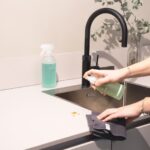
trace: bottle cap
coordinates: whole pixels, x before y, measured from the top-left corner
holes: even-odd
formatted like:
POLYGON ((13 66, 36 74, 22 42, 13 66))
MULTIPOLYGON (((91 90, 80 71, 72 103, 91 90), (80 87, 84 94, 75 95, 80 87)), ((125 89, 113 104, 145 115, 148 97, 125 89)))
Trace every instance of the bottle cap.
POLYGON ((54 48, 55 47, 51 44, 42 44, 41 47, 41 49, 49 50, 53 50, 54 48))
POLYGON ((86 79, 92 84, 95 84, 96 80, 96 77, 92 76, 88 76, 86 79))
POLYGON ((47 56, 51 55, 52 51, 54 48, 55 47, 51 44, 42 44, 41 47, 42 50, 40 55, 43 56, 47 56))

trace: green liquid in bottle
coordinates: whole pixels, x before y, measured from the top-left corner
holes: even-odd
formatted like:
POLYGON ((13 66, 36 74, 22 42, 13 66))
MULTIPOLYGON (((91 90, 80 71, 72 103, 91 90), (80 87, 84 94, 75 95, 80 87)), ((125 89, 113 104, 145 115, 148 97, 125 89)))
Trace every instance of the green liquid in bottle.
POLYGON ((56 63, 52 63, 54 64, 42 64, 42 86, 45 88, 54 88, 56 85, 56 63))
POLYGON ((105 84, 101 86, 96 88, 96 89, 102 93, 103 93, 117 100, 121 100, 123 98, 124 90, 124 85, 123 85, 119 83, 107 83, 109 84, 105 84))
MULTIPOLYGON (((101 86, 95 88, 99 91, 99 92, 107 95, 117 100, 121 100, 123 97, 125 86, 119 83, 108 83, 101 86)), ((90 83, 94 84, 96 80, 96 77, 92 76, 88 76, 87 79, 90 83)))

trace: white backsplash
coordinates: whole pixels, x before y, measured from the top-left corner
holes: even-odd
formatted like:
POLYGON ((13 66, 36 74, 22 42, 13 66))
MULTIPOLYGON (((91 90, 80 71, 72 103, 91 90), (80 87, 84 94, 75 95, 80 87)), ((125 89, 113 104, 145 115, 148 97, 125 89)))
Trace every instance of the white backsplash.
MULTIPOLYGON (((41 60, 40 56, 31 56, 27 57, 13 57, 1 58, 0 61, 0 73, 0 90, 13 88, 25 86, 40 84, 41 82, 41 60)), ((57 73, 58 79, 59 81, 63 80, 67 80, 71 79, 80 78, 81 76, 81 61, 82 63, 81 55, 83 55, 79 52, 64 52, 66 53, 61 53, 55 54, 56 61, 57 65, 57 73)))
MULTIPOLYGON (((37 56, 15 57, 11 57, 1 58, 0 61, 0 90, 14 88, 39 84, 41 83, 41 60, 40 56, 36 55, 37 56)), ((63 53, 59 53, 55 54, 56 61, 57 67, 57 71, 58 81, 75 79, 80 78, 81 78, 82 70, 82 57, 83 53, 81 52, 65 52, 63 53)), ((110 58, 112 59, 110 59, 105 57, 105 54, 103 57, 103 53, 99 53, 100 57, 99 61, 99 65, 102 66, 114 65, 117 69, 119 66, 117 62, 121 63, 120 64, 120 68, 126 64, 125 60, 126 56, 123 53, 123 51, 120 51, 116 52, 116 50, 110 58)), ((94 64, 96 63, 91 63, 94 64)))

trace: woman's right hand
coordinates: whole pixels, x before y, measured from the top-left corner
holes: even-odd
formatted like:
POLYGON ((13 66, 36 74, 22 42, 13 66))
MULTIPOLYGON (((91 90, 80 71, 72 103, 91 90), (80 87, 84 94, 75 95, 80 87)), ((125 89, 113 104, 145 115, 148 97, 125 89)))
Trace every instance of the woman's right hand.
POLYGON ((112 70, 100 70, 92 69, 86 72, 85 73, 83 76, 85 79, 89 76, 95 76, 97 79, 94 84, 93 86, 92 84, 93 88, 95 86, 95 87, 100 86, 106 83, 111 83, 118 82, 126 78, 127 73, 128 75, 128 69, 126 68, 122 68, 124 69, 112 70))

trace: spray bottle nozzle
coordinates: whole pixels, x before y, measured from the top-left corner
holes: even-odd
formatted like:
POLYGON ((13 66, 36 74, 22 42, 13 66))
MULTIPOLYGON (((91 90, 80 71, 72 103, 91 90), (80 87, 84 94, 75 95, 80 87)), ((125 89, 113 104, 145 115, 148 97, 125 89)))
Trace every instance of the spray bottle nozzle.
POLYGON ((41 47, 42 50, 40 55, 43 56, 47 56, 51 55, 52 52, 54 48, 55 47, 51 44, 42 44, 41 47))
POLYGON ((41 47, 41 49, 49 50, 53 50, 54 48, 55 47, 51 44, 42 44, 41 47))

